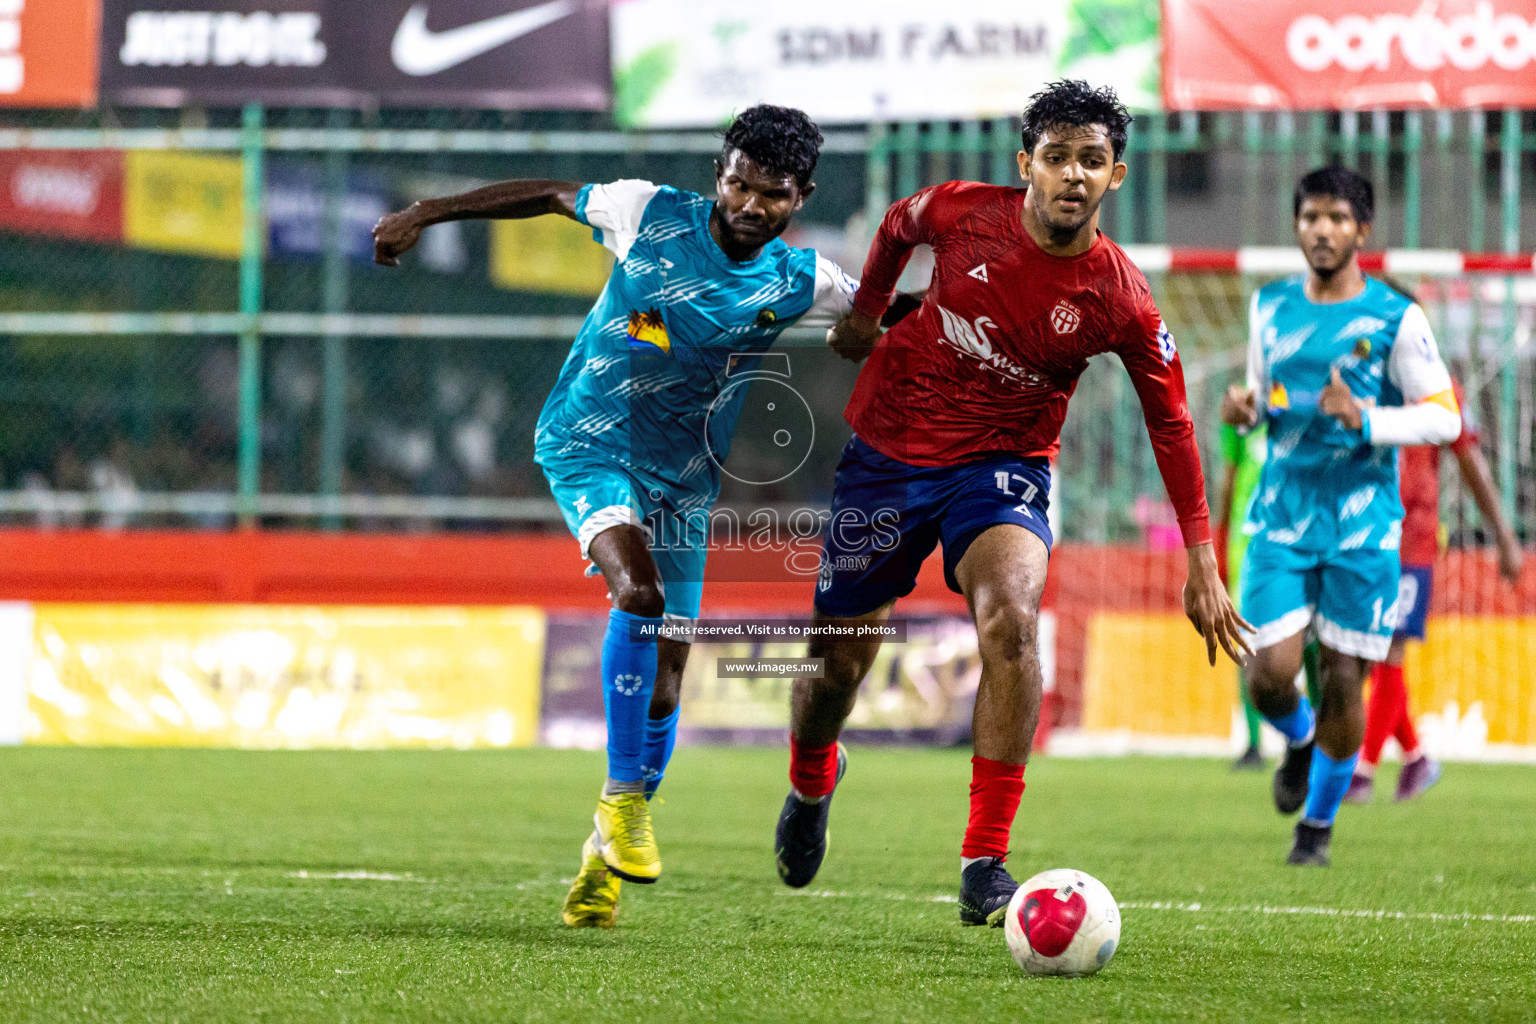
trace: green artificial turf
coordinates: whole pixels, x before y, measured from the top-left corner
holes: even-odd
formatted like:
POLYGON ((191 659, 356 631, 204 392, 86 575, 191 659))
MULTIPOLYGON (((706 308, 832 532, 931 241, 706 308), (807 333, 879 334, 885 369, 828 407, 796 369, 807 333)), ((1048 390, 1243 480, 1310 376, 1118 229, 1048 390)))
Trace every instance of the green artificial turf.
POLYGON ((598 754, 538 750, 488 753, 270 753, 168 750, 7 749, 0 757, 0 1020, 247 1021, 984 1021, 1536 1021, 1536 768, 1450 765, 1443 782, 1416 804, 1343 809, 1330 871, 1284 867, 1291 825, 1269 808, 1267 775, 1231 775, 1223 762, 1178 759, 1036 760, 1013 839, 1015 874, 1064 865, 1095 873, 1126 906, 1121 949, 1102 975, 1078 980, 1026 978, 1011 962, 1000 930, 960 928, 954 903, 969 764, 963 751, 856 749, 834 810, 832 852, 810 891, 791 893, 774 876, 771 831, 786 788, 783 750, 680 750, 655 813, 667 871, 657 886, 626 886, 619 927, 610 932, 564 930, 557 911, 587 829, 602 765, 598 754))

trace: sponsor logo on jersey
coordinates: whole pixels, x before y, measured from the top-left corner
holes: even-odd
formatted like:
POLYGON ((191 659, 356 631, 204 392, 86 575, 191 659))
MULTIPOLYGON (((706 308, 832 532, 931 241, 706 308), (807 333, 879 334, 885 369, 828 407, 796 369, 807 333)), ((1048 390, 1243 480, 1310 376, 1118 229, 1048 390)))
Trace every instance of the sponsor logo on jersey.
POLYGON ((992 345, 984 330, 989 327, 995 329, 997 324, 985 315, 975 317, 974 326, 958 315, 939 305, 939 311, 944 324, 944 336, 940 339, 963 352, 985 360, 992 358, 993 354, 992 345))
POLYGON ((967 276, 969 276, 985 283, 989 283, 987 268, 984 262, 967 272, 967 276))
POLYGON ((670 354, 670 339, 665 322, 660 311, 655 308, 643 313, 632 310, 629 315, 627 337, 631 348, 642 348, 653 347, 670 354))
POLYGON ((1058 335, 1065 335, 1073 333, 1077 330, 1081 322, 1082 316, 1081 311, 1071 303, 1063 300, 1051 311, 1050 320, 1052 327, 1058 335))
POLYGON ((440 73, 490 51, 573 13, 577 6, 574 0, 553 0, 534 7, 511 12, 456 28, 433 33, 427 26, 428 3, 416 3, 406 12, 392 40, 391 56, 396 68, 407 75, 421 77, 440 73))
POLYGON ((941 306, 937 306, 944 325, 944 332, 937 341, 955 349, 965 356, 971 356, 1014 382, 1027 386, 1044 386, 1048 383, 1044 377, 1021 366, 996 349, 986 332, 988 328, 998 330, 997 324, 985 315, 978 316, 971 322, 941 306))

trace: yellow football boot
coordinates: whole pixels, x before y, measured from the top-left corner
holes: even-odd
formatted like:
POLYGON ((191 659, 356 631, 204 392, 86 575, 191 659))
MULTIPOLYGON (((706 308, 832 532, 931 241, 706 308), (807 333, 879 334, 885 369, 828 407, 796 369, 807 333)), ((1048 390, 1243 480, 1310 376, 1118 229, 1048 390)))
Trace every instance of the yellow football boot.
POLYGON ((659 877, 662 865, 652 826, 648 803, 643 793, 622 793, 610 795, 605 794, 600 798, 595 816, 598 851, 609 870, 624 880, 640 883, 652 883, 659 877))
POLYGON ((615 924, 622 880, 609 870, 598 850, 595 833, 584 842, 582 854, 582 865, 564 901, 561 917, 564 924, 570 927, 590 927, 611 928, 615 924))

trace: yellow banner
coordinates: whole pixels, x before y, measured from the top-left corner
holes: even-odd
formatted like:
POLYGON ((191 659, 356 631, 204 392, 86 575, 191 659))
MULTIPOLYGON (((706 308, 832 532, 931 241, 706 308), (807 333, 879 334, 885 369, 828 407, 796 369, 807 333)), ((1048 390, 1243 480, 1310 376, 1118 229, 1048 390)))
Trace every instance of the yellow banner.
POLYGON ((538 736, 545 619, 540 608, 338 607, 38 604, 34 607, 22 737, 26 743, 101 745, 181 745, 265 748, 499 747, 532 745, 538 736))
MULTIPOLYGON (((1536 616, 1439 616, 1429 619, 1425 644, 1410 644, 1405 666, 1412 711, 1428 750, 1438 755, 1476 758, 1497 752, 1489 748, 1536 746, 1536 616)), ((1084 681, 1083 729, 1093 731, 1116 731, 1163 737, 1230 738, 1236 701, 1235 667, 1222 655, 1214 669, 1206 663, 1204 643, 1181 614, 1101 614, 1090 619, 1084 681)))
POLYGON ((1231 734, 1233 706, 1236 700, 1236 668, 1222 655, 1214 669, 1207 662, 1204 640, 1181 614, 1095 614, 1088 623, 1087 650, 1083 687, 1083 729, 1091 731, 1122 731, 1166 737, 1211 737, 1225 740, 1231 734))
POLYGON ((145 248, 236 259, 241 251, 243 209, 241 159, 232 156, 164 151, 136 150, 125 153, 124 234, 128 244, 145 248))
POLYGON ((492 221, 490 232, 490 279, 496 286, 518 291, 595 297, 607 282, 613 263, 611 253, 593 240, 591 229, 560 216, 542 216, 528 219, 492 221))

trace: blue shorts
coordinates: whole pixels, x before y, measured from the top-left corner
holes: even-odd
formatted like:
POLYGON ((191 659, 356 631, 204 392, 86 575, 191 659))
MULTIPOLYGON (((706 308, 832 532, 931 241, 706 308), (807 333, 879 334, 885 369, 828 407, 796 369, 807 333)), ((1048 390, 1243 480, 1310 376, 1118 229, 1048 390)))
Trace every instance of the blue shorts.
POLYGON ((1432 592, 1434 572, 1431 565, 1402 565, 1396 609, 1397 615, 1397 627, 1394 637, 1424 641, 1426 633, 1426 623, 1432 592))
POLYGON ((971 543, 989 526, 1006 523, 1022 526, 1040 538, 1049 552, 1053 539, 1047 520, 1051 471, 1047 458, 1002 455, 945 467, 918 467, 884 456, 855 436, 846 446, 836 473, 831 513, 825 529, 815 605, 820 614, 839 618, 862 616, 912 592, 923 561, 942 541, 946 582, 954 592, 962 592, 954 571, 971 543))
MULTIPOLYGON (((707 550, 709 500, 693 492, 681 492, 589 450, 538 459, 567 525, 580 544, 582 558, 589 558, 589 545, 598 534, 617 525, 637 525, 647 534, 664 590, 666 622, 691 627, 699 616, 707 550), (702 517, 694 508, 702 504, 702 517)), ((596 575, 598 568, 589 565, 587 575, 596 575)))
POLYGON ((1378 662, 1386 657, 1397 622, 1399 575, 1399 552, 1371 546, 1344 550, 1305 551, 1272 541, 1261 534, 1250 541, 1242 571, 1242 615, 1255 626, 1254 649, 1266 648, 1312 625, 1320 642, 1336 651, 1378 662))

